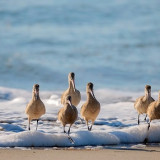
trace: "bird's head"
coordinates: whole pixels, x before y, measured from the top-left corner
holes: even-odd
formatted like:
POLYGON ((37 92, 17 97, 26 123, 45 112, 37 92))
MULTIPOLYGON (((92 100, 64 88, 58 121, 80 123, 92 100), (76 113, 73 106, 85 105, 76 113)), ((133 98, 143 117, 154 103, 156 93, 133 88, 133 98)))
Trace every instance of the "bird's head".
POLYGON ((36 99, 40 98, 39 97, 39 84, 34 84, 33 87, 33 94, 36 99))
POLYGON ((93 87, 94 86, 93 83, 89 82, 87 85, 86 90, 88 93, 91 93, 92 97, 95 98, 93 87))
POLYGON ((68 76, 68 80, 70 84, 70 81, 73 87, 74 92, 76 90, 75 87, 75 74, 72 72, 70 72, 68 76))

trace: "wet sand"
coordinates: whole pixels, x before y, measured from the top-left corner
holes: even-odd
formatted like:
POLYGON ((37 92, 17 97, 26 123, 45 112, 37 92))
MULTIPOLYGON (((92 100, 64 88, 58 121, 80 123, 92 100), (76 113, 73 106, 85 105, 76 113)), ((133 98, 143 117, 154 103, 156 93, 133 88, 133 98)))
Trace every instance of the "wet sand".
POLYGON ((103 149, 97 150, 99 149, 94 150, 82 149, 68 149, 70 150, 64 149, 57 150, 53 149, 32 149, 28 150, 16 149, 0 149, 0 159, 3 160, 55 160, 86 160, 113 160, 139 160, 137 159, 144 160, 148 160, 146 159, 155 160, 159 160, 160 158, 160 147, 145 147, 147 148, 139 149, 103 149))

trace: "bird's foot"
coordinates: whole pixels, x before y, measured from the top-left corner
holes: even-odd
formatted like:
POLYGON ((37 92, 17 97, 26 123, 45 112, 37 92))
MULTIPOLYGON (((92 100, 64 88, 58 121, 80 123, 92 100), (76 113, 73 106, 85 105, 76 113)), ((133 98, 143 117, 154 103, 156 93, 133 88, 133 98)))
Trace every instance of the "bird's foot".
POLYGON ((91 131, 92 129, 92 125, 90 128, 88 125, 88 131, 91 131))
POLYGON ((92 126, 91 124, 90 131, 92 130, 92 126))
POLYGON ((81 118, 80 117, 81 123, 82 124, 84 124, 84 120, 81 118))
POLYGON ((149 143, 148 142, 148 138, 145 138, 143 142, 145 144, 149 143))
POLYGON ((69 138, 70 143, 74 144, 75 143, 73 139, 68 135, 68 140, 69 138))

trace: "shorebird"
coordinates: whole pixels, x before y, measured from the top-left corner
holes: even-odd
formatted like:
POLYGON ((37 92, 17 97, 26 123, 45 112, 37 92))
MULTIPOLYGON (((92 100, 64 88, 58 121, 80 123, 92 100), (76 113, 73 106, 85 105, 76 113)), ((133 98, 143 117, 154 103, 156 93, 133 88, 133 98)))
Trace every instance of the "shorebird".
POLYGON ((158 100, 151 103, 150 104, 148 107, 147 112, 147 114, 149 118, 148 127, 148 131, 147 136, 144 141, 145 145, 148 141, 148 138, 150 126, 151 121, 153 120, 160 119, 160 90, 159 93, 158 100))
POLYGON ((63 107, 63 109, 62 107, 58 113, 58 119, 62 124, 64 129, 64 133, 66 133, 65 128, 66 124, 69 124, 70 125, 68 131, 68 137, 71 142, 73 142, 73 141, 69 134, 70 134, 70 129, 73 123, 77 120, 78 114, 77 108, 73 105, 72 104, 71 96, 67 96, 65 99, 65 103, 63 107))
MULTIPOLYGON (((154 101, 154 100, 151 96, 151 87, 150 85, 146 85, 145 88, 145 95, 138 98, 136 100, 134 104, 134 108, 137 110, 138 114, 138 126, 140 122, 139 118, 141 113, 142 114, 147 113, 147 110, 150 103, 154 101)), ((147 114, 146 115, 144 120, 146 120, 147 114)))
POLYGON ((100 103, 96 100, 93 90, 93 83, 89 82, 91 83, 88 83, 86 89, 87 97, 87 101, 82 105, 81 110, 81 115, 83 119, 84 117, 84 121, 85 120, 89 131, 91 131, 92 127, 93 123, 94 125, 95 120, 97 117, 100 111, 100 103), (88 126, 88 122, 90 119, 92 123, 90 127, 88 126))
POLYGON ((159 93, 158 100, 151 103, 148 108, 147 113, 147 114, 149 118, 148 126, 148 130, 149 130, 151 121, 156 119, 160 119, 160 90, 159 93))
POLYGON ((28 118, 28 123, 29 121, 28 128, 30 131, 30 122, 33 120, 37 120, 37 124, 36 129, 37 131, 38 126, 38 122, 40 117, 46 112, 45 107, 43 103, 40 98, 39 93, 39 86, 40 85, 37 84, 33 85, 32 95, 32 99, 31 100, 28 104, 26 108, 25 113, 27 114, 28 118))
POLYGON ((61 104, 65 104, 65 100, 66 96, 70 95, 72 98, 72 104, 75 106, 77 106, 79 103, 81 99, 81 95, 79 91, 75 88, 75 75, 72 71, 71 74, 70 72, 68 76, 69 88, 62 94, 61 99, 61 104))

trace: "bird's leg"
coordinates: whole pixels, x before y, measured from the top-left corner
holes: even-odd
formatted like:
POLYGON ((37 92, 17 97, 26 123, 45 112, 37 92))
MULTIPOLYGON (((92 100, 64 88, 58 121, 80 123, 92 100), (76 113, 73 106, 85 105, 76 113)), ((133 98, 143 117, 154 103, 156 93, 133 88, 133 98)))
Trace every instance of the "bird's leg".
POLYGON ((66 133, 65 128, 65 126, 63 126, 64 133, 66 133))
POLYGON ((146 122, 147 115, 147 113, 144 119, 146 122))
POLYGON ((70 124, 68 131, 68 138, 73 145, 74 143, 74 142, 72 138, 71 138, 69 134, 70 134, 70 130, 71 126, 70 124))
POLYGON ((147 130, 148 128, 147 132, 147 135, 144 141, 144 144, 148 143, 149 132, 150 124, 151 121, 149 119, 147 130))
POLYGON ((139 121, 140 114, 138 114, 138 126, 140 123, 140 119, 139 121))
POLYGON ((92 127, 94 123, 94 120, 92 120, 92 123, 90 127, 90 132, 92 129, 92 127))
POLYGON ((88 128, 88 131, 90 131, 90 128, 88 124, 88 120, 86 120, 86 124, 88 128))
POLYGON ((30 119, 28 119, 28 130, 30 130, 30 119))
POLYGON ((38 123, 39 119, 37 119, 37 120, 36 131, 38 127, 38 123))
POLYGON ((92 127, 92 123, 90 127, 89 128, 88 121, 85 121, 87 122, 88 130, 89 131, 91 131, 92 127))
POLYGON ((83 119, 79 117, 79 120, 80 118, 82 125, 83 123, 83 119))
POLYGON ((148 123, 148 130, 149 132, 150 124, 150 120, 148 123))
POLYGON ((92 129, 92 123, 89 130, 90 132, 92 129))
POLYGON ((68 135, 69 137, 70 131, 71 126, 70 124, 68 131, 68 135))

